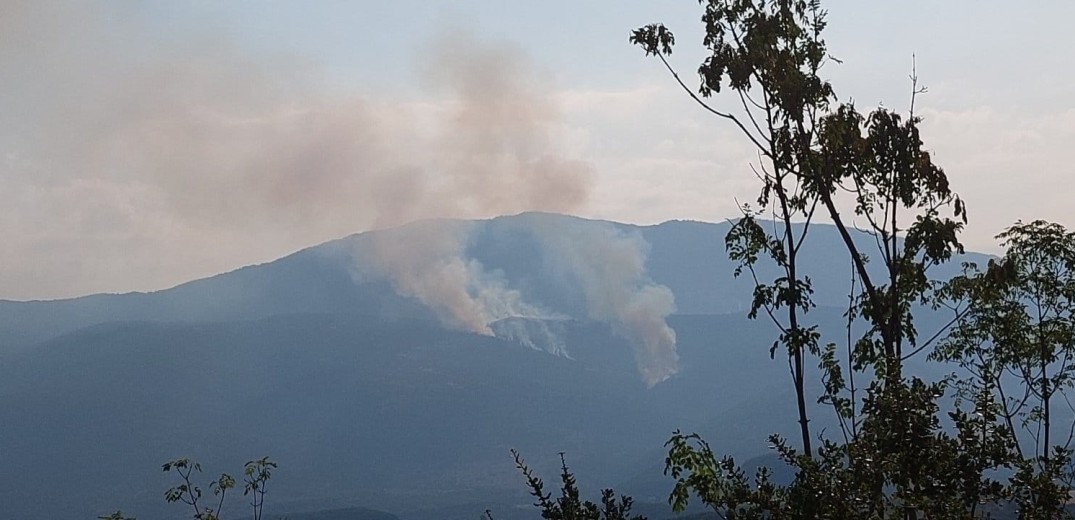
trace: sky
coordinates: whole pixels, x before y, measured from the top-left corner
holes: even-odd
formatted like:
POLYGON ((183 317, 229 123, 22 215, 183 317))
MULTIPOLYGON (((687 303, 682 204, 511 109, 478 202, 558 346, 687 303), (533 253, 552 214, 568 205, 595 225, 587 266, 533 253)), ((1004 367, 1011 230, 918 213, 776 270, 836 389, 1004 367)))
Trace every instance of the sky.
MULTIPOLYGON (((658 62, 627 42, 632 28, 663 21, 678 35, 672 63, 689 80, 703 56, 699 4, 688 0, 496 1, 125 1, 121 2, 0 0, 0 285, 0 299, 52 299, 102 292, 151 291, 260 262, 348 234, 438 217, 484 218, 536 209, 641 224, 677 219, 720 221, 738 216, 737 202, 753 200, 757 187, 748 165, 757 159, 734 129, 694 106, 658 62)), ((926 146, 968 205, 970 220, 963 239, 969 249, 999 252, 993 236, 1017 220, 1046 219, 1075 228, 1071 199, 1075 158, 1075 50, 1068 25, 1075 13, 1072 2, 914 1, 884 2, 829 1, 828 50, 841 61, 824 69, 841 101, 907 110, 913 55, 925 92, 916 103, 926 146)))

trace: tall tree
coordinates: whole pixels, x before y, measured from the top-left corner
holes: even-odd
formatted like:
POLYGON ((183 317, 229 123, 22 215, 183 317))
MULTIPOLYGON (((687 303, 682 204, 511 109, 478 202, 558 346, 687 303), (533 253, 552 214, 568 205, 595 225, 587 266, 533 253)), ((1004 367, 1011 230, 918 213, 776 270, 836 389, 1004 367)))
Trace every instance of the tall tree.
POLYGON ((756 149, 759 161, 753 172, 762 183, 755 208, 743 206, 744 217, 733 226, 726 239, 731 258, 740 263, 735 276, 748 272, 756 285, 749 316, 755 319, 762 310, 781 332, 770 351, 772 357, 782 345, 789 361, 789 370, 795 393, 802 447, 807 456, 812 452, 806 392, 807 354, 819 354, 817 326, 805 323, 804 316, 813 305, 811 280, 802 273, 798 259, 819 199, 802 180, 798 132, 815 132, 820 111, 826 110, 835 97, 831 85, 817 75, 827 56, 820 34, 824 26, 824 13, 812 5, 797 9, 747 9, 745 5, 714 2, 707 4, 703 20, 708 30, 704 44, 711 55, 699 66, 700 86, 697 94, 681 80, 666 58, 671 52, 675 36, 663 25, 651 25, 635 31, 631 39, 650 55, 657 56, 687 93, 709 113, 732 122, 756 149), (704 100, 721 91, 727 81, 742 109, 739 113, 716 110, 704 100), (770 281, 760 279, 756 266, 764 258, 776 265, 781 275, 770 281), (768 231, 755 219, 755 215, 771 215, 776 225, 768 231))
POLYGON ((958 363, 965 371, 959 382, 959 396, 987 395, 1011 448, 1010 465, 1016 469, 1007 493, 1025 517, 1051 517, 1067 503, 1073 488, 1071 469, 1072 441, 1075 434, 1075 411, 1067 394, 1075 383, 1075 235, 1057 224, 1038 221, 1016 224, 997 236, 1006 248, 1003 258, 989 263, 984 271, 967 264, 965 274, 950 281, 945 296, 950 305, 961 310, 957 326, 936 351, 931 354, 931 359, 958 363), (1057 404, 1067 407, 1066 424, 1058 424, 1057 404))
MULTIPOLYGON (((700 66, 697 93, 679 78, 669 60, 676 38, 660 23, 638 28, 630 38, 648 54, 658 57, 692 98, 708 112, 731 122, 758 151, 759 163, 753 170, 762 183, 757 209, 748 208, 726 238, 730 254, 756 280, 751 318, 763 311, 778 325, 778 342, 787 353, 796 395, 802 451, 792 448, 779 436, 771 439, 784 461, 798 469, 795 481, 788 487, 774 485, 764 470, 750 479, 728 457, 718 460, 709 445, 695 435, 673 435, 666 469, 676 480, 672 504, 682 508, 692 493, 727 518, 954 518, 983 516, 982 502, 1001 504, 1022 477, 1017 474, 1004 485, 990 476, 1012 464, 1013 433, 990 388, 966 395, 961 407, 942 412, 941 401, 954 380, 927 381, 905 371, 904 361, 936 346, 948 327, 920 336, 914 317, 916 308, 956 294, 931 280, 929 270, 963 252, 958 236, 966 222, 965 206, 923 145, 914 103, 923 90, 912 71, 909 109, 905 115, 881 107, 864 115, 851 103, 838 103, 832 85, 819 75, 824 65, 832 62, 822 37, 826 13, 815 0, 703 0, 707 57, 700 66), (847 336, 823 344, 817 328, 802 319, 812 305, 810 280, 797 261, 817 209, 840 234, 852 275, 847 336), (832 405, 842 426, 842 439, 820 437, 814 451, 806 407, 807 354, 815 356, 825 391, 819 400, 832 405), (737 110, 723 112, 710 105, 709 99, 727 90, 737 110), (772 281, 757 278, 759 261, 773 262, 781 274, 772 281), (864 247, 854 238, 857 227, 870 236, 875 247, 864 247), (776 223, 770 232, 756 218, 771 215, 776 223), (851 334, 856 321, 865 324, 862 334, 851 334), (856 372, 867 387, 855 388, 856 372)), ((1018 353, 1027 375, 1039 374, 1033 394, 1044 396, 1038 415, 1047 423, 1049 397, 1066 362, 1039 350, 1018 353)), ((947 325, 959 324, 970 313, 964 305, 947 325)))

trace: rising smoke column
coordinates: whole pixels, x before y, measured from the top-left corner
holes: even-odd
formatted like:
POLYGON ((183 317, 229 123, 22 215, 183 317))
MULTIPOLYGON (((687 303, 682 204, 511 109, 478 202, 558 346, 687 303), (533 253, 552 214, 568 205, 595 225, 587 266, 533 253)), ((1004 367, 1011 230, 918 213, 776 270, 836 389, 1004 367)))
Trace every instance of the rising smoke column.
POLYGON ((667 287, 655 283, 646 275, 645 267, 648 245, 638 233, 622 232, 609 223, 582 221, 559 226, 536 225, 533 230, 543 245, 546 263, 566 282, 576 284, 583 291, 589 318, 610 325, 614 333, 624 338, 632 345, 637 366, 644 381, 651 387, 678 372, 675 331, 666 323, 666 317, 675 311, 674 295, 667 287))
MULTIPOLYGON (((323 88, 331 79, 313 59, 252 52, 219 28, 191 26, 174 33, 154 31, 144 11, 105 2, 0 0, 0 112, 6 115, 0 130, 0 231, 9 246, 0 250, 0 283, 8 297, 63 297, 95 292, 157 289, 280 254, 359 230, 388 227, 431 217, 475 218, 533 210, 574 213, 587 201, 592 167, 565 154, 565 129, 549 85, 518 46, 500 41, 482 41, 465 32, 447 32, 428 44, 417 60, 423 95, 411 100, 387 93, 323 88), (81 255, 56 254, 57 237, 81 255)), ((375 261, 399 292, 419 299, 454 326, 488 335, 492 319, 543 314, 539 306, 524 301, 499 278, 465 256, 466 230, 400 244, 379 244, 375 261)), ((630 320, 624 311, 599 311, 625 331, 642 329, 647 311, 630 320)), ((644 310, 659 296, 635 297, 644 310)))
MULTIPOLYGON (((431 309, 446 326, 485 335, 496 335, 559 355, 570 356, 560 335, 562 330, 541 321, 528 327, 516 318, 549 321, 563 320, 562 316, 526 299, 521 292, 510 287, 502 273, 487 271, 477 259, 468 258, 466 250, 469 239, 481 223, 440 220, 417 222, 403 227, 370 235, 368 252, 361 254, 358 261, 367 276, 388 278, 398 294, 416 299, 431 309)), ((547 216, 524 220, 526 228, 541 245, 543 261, 558 282, 579 288, 583 296, 587 318, 609 325, 614 333, 629 342, 640 374, 647 385, 652 386, 674 375, 678 369, 675 332, 665 321, 675 310, 674 297, 670 289, 651 280, 644 269, 649 246, 640 234, 622 231, 608 223, 547 216)))
MULTIPOLYGON (((526 56, 515 46, 501 42, 483 42, 466 33, 455 32, 436 39, 422 63, 422 75, 430 90, 444 95, 434 118, 444 124, 422 152, 431 154, 437 160, 425 167, 425 178, 411 176, 408 187, 383 201, 382 223, 395 223, 436 209, 436 215, 488 216, 531 210, 570 212, 580 208, 587 198, 592 173, 588 164, 564 156, 558 110, 526 56)), ((486 271, 480 262, 464 257, 471 226, 456 222, 442 224, 431 222, 406 226, 373 239, 368 256, 380 275, 388 279, 399 294, 415 298, 433 310, 447 326, 486 335, 493 334, 492 324, 506 318, 556 319, 560 317, 536 304, 524 301, 520 292, 507 287, 502 277, 486 271)), ((529 346, 560 344, 548 328, 531 331, 503 326, 498 330, 529 346), (539 342, 527 336, 532 333, 543 335, 539 342)))
MULTIPOLYGON (((564 158, 556 144, 555 106, 527 79, 527 70, 519 68, 519 55, 466 38, 454 38, 440 49, 429 76, 451 90, 454 124, 440 142, 447 180, 462 205, 479 212, 512 213, 526 210, 575 211, 586 199, 589 172, 583 163, 564 158)), ((646 243, 639 235, 623 234, 610 225, 590 222, 560 226, 552 223, 568 221, 537 219, 533 231, 544 247, 546 260, 568 282, 583 288, 588 318, 609 324, 613 331, 630 342, 641 376, 651 386, 672 376, 678 367, 674 332, 664 319, 675 310, 672 291, 651 281, 645 274, 646 243)), ((465 246, 471 227, 437 236, 398 238, 399 243, 374 245, 374 255, 399 294, 414 297, 434 310, 447 325, 483 334, 495 332, 534 346, 524 329, 502 325, 494 330, 493 323, 512 317, 555 318, 535 302, 526 302, 518 291, 508 289, 504 280, 484 271, 480 263, 465 257, 465 246)), ((554 330, 539 330, 542 344, 561 354, 567 354, 554 330)))
POLYGON ((492 323, 508 317, 549 318, 555 315, 539 307, 525 302, 520 292, 509 288, 501 275, 486 271, 480 262, 465 257, 465 247, 474 226, 473 222, 452 220, 419 221, 403 227, 371 234, 368 251, 358 257, 360 274, 364 277, 383 277, 389 280, 398 294, 416 299, 431 309, 446 326, 483 335, 493 335, 492 323))
POLYGON ((366 248, 356 250, 355 274, 361 279, 387 278, 398 295, 414 298, 431 309, 445 327, 512 340, 534 349, 569 357, 559 328, 550 324, 550 320, 560 321, 565 318, 538 305, 527 302, 520 291, 510 288, 501 272, 490 272, 476 259, 466 257, 465 249, 477 223, 470 221, 446 220, 429 220, 416 222, 399 228, 369 234, 366 248))
POLYGON ((565 127, 551 87, 521 48, 509 42, 480 40, 465 32, 456 31, 443 34, 432 42, 420 63, 425 86, 430 92, 441 94, 447 110, 439 118, 447 123, 432 146, 436 157, 433 173, 440 181, 439 188, 452 197, 450 203, 467 216, 494 216, 535 210, 567 213, 579 210, 588 199, 592 174, 590 164, 567 156, 565 127))
MULTIPOLYGON (((565 126, 550 93, 555 92, 516 44, 483 40, 462 31, 443 33, 415 55, 416 91, 370 90, 363 81, 345 85, 313 58, 245 47, 220 25, 192 25, 156 32, 151 11, 109 2, 0 0, 0 114, 5 114, 0 130, 0 233, 7 247, 0 249, 0 290, 9 298, 63 297, 102 291, 153 290, 224 271, 237 265, 269 260, 310 245, 359 231, 396 226, 419 219, 442 217, 475 218, 536 209, 571 213, 586 201, 591 173, 589 164, 564 156, 565 126), (57 254, 57 244, 81 254, 57 254)), ((378 70, 355 70, 356 74, 380 75, 378 70)))

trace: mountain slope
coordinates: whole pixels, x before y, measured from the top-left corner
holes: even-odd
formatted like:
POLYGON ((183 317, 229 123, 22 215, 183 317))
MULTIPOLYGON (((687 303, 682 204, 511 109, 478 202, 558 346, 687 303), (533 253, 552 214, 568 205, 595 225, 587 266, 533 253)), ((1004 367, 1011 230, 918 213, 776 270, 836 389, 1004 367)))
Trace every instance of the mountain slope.
MULTIPOLYGON (((96 296, 49 302, 0 302, 0 448, 0 499, 6 514, 25 519, 91 517, 119 508, 140 518, 181 518, 186 512, 162 504, 161 492, 173 484, 157 469, 164 460, 188 455, 204 462, 206 482, 220 471, 238 472, 244 461, 267 454, 280 463, 267 510, 305 511, 370 507, 415 520, 446 515, 472 519, 488 504, 511 504, 497 519, 528 513, 529 500, 507 452, 518 447, 537 471, 550 477, 558 472, 556 452, 564 451, 585 486, 613 486, 663 503, 662 445, 674 428, 701 432, 721 451, 751 457, 765 452, 767 434, 792 431, 794 412, 785 364, 768 356, 775 333, 768 323, 744 319, 751 287, 734 277, 722 247, 727 225, 680 222, 641 227, 544 214, 526 214, 477 222, 439 221, 343 238, 274 261, 153 293, 96 296), (489 331, 470 330, 415 294, 430 287, 405 276, 435 274, 461 274, 480 293, 464 303, 487 305, 489 331), (674 330, 677 373, 650 388, 642 381, 638 332, 653 324, 674 330), (435 259, 405 273, 376 262, 386 246, 407 246, 403 261, 435 259), (674 296, 679 315, 658 304, 634 330, 621 314, 661 301, 663 290, 674 296), (426 241, 451 236, 447 249, 430 249, 407 238, 417 229, 426 241)), ((846 272, 829 256, 836 233, 818 226, 815 247, 803 253, 821 306, 810 314, 828 333, 840 334, 846 272)), ((828 413, 814 414, 817 428, 832 424, 828 413)))
MULTIPOLYGON (((359 234, 305 249, 270 263, 244 267, 231 272, 151 293, 103 294, 63 300, 22 302, 0 300, 0 348, 18 349, 92 324, 127 320, 174 321, 219 321, 262 318, 278 314, 312 312, 367 314, 385 319, 431 318, 434 314, 413 299, 399 296, 384 277, 361 276, 365 253, 376 240, 391 241, 416 224, 396 229, 359 234)), ((609 226, 623 234, 640 236, 646 251, 646 274, 656 283, 668 287, 675 296, 676 311, 683 314, 742 312, 753 288, 747 280, 733 278, 734 266, 724 251, 724 237, 730 224, 672 221, 653 226, 636 226, 541 213, 526 213, 470 223, 474 226, 466 240, 464 254, 490 270, 504 272, 504 278, 548 306, 579 318, 584 317, 576 296, 549 272, 541 241, 536 238, 534 229, 549 229, 554 234, 566 229, 609 226)), ((814 281, 818 306, 845 306, 850 270, 838 268, 845 259, 832 257, 833 251, 843 251, 834 227, 815 224, 812 239, 802 253, 802 264, 814 281)), ((935 274, 942 278, 956 274, 961 260, 983 262, 989 257, 970 253, 938 269, 935 274)), ((866 251, 873 247, 872 239, 862 233, 855 236, 866 251)), ((452 226, 461 221, 433 221, 434 225, 452 226)), ((762 275, 770 274, 763 265, 762 275)))
MULTIPOLYGON (((608 483, 644 463, 636 458, 661 445, 673 427, 696 428, 723 409, 748 401, 771 410, 779 409, 785 392, 764 350, 751 350, 766 330, 758 326, 757 337, 727 337, 713 344, 686 319, 682 324, 684 375, 650 391, 637 379, 625 344, 597 326, 574 325, 569 336, 582 361, 549 355, 494 338, 445 331, 433 323, 396 325, 341 315, 286 315, 259 321, 207 324, 133 322, 94 327, 48 342, 0 367, 0 503, 16 504, 47 489, 63 489, 68 502, 42 507, 39 500, 15 510, 20 518, 74 517, 118 507, 142 517, 163 515, 158 493, 169 485, 155 470, 163 460, 188 455, 207 462, 207 472, 239 468, 244 460, 268 454, 282 463, 274 483, 274 501, 351 501, 390 511, 521 493, 507 451, 518 447, 547 473, 557 451, 567 451, 581 477, 608 483), (721 351, 738 361, 722 368, 713 352, 721 351), (697 406, 698 395, 713 396, 704 408, 697 406)), ((740 451, 760 450, 762 435, 780 424, 775 418, 730 426, 740 451)))

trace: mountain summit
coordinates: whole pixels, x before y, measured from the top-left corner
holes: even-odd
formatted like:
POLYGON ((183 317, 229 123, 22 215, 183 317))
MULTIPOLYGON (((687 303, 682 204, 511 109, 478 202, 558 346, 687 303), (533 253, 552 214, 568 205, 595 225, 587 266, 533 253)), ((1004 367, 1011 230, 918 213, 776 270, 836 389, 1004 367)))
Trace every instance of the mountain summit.
MULTIPOLYGON (((750 457, 765 452, 764 438, 792 422, 785 366, 768 358, 774 331, 744 318, 752 287, 747 280, 735 279, 722 242, 729 225, 676 221, 653 226, 636 226, 550 214, 529 213, 480 221, 436 220, 342 238, 269 262, 156 292, 90 296, 60 301, 0 302, 0 502, 9 516, 30 519, 92 517, 120 508, 140 518, 169 518, 159 493, 170 486, 156 464, 184 455, 201 460, 208 471, 231 471, 251 458, 267 455, 280 462, 269 504, 278 512, 371 506, 410 519, 476 516, 492 504, 529 504, 507 450, 518 447, 541 473, 555 473, 556 452, 565 451, 581 482, 615 486, 643 501, 663 502, 666 484, 658 478, 663 444, 672 430, 702 431, 726 451, 750 457), (721 417, 748 417, 732 425, 721 417), (64 489, 59 501, 51 489, 64 489)), ((802 258, 817 286, 815 317, 825 330, 840 330, 845 274, 824 243, 838 239, 834 231, 818 225, 812 248, 802 258)))

